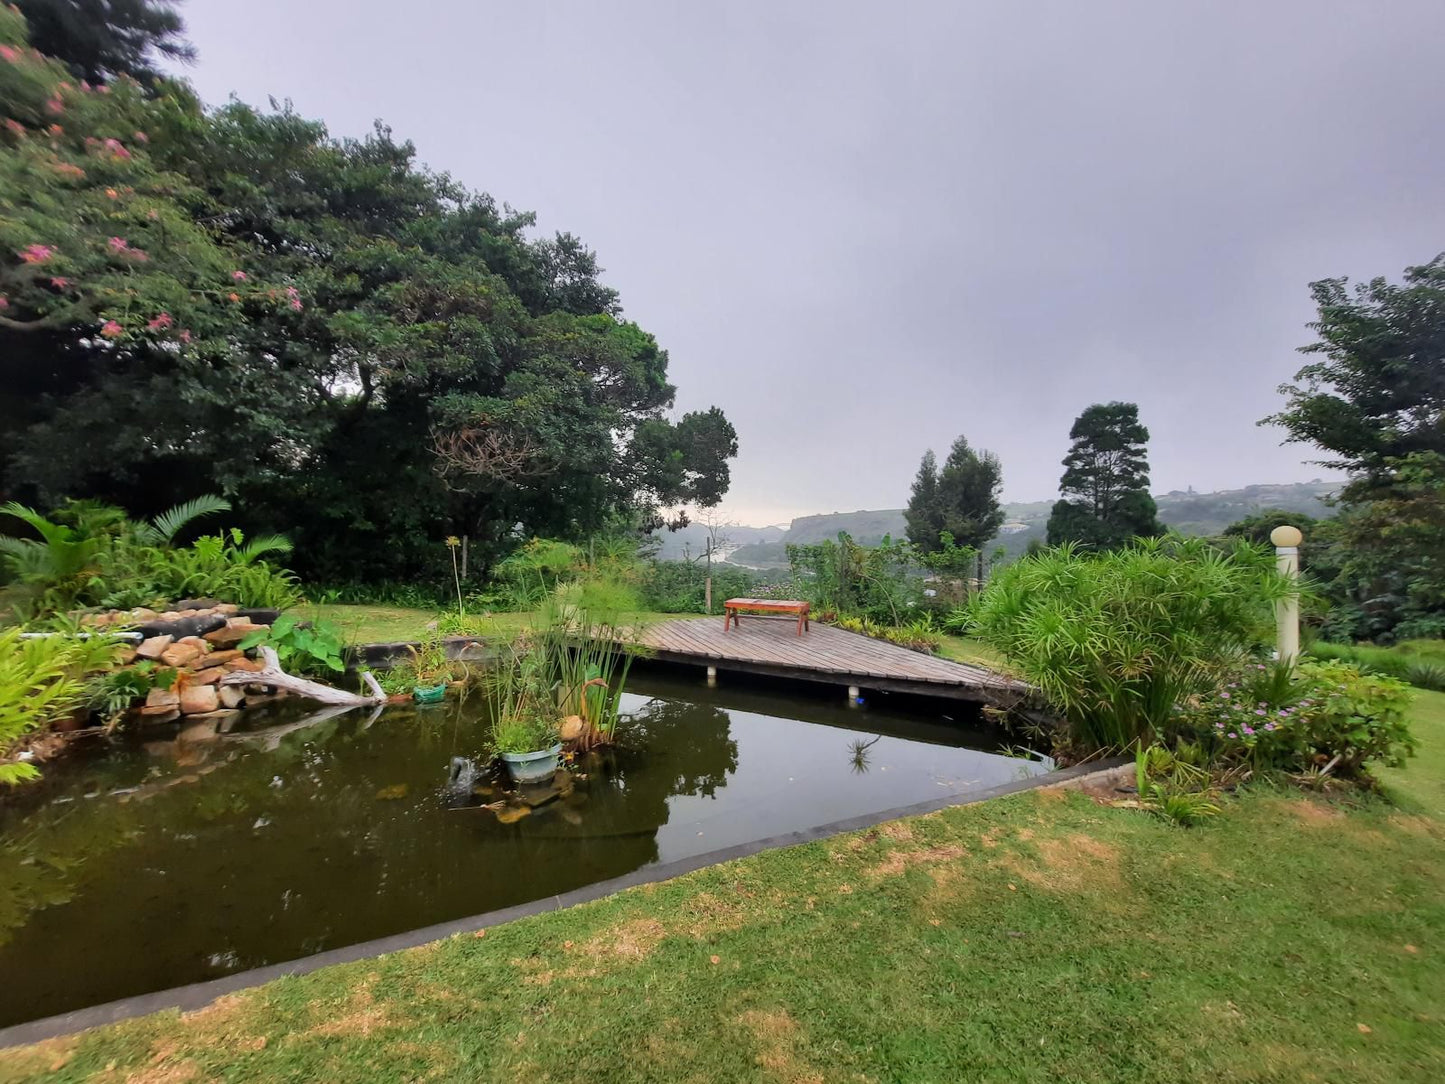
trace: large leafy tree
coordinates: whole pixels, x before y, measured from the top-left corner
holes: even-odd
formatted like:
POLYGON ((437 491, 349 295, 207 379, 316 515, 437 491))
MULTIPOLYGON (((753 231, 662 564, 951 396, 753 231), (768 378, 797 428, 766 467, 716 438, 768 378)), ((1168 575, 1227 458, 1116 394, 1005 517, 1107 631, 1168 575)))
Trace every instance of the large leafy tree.
POLYGON ((1310 284, 1319 317, 1310 325, 1319 337, 1301 350, 1311 359, 1281 391, 1288 399, 1285 409, 1264 421, 1284 427, 1288 441, 1315 444, 1335 456, 1327 464, 1350 471, 1350 480, 1341 493, 1342 512, 1330 538, 1339 570, 1327 589, 1336 606, 1329 620, 1330 633, 1344 637, 1391 638, 1445 633, 1445 515, 1445 255, 1407 270, 1399 284, 1380 278, 1351 287, 1346 279, 1327 279, 1310 284))
POLYGON ((18 10, 29 22, 32 42, 38 50, 65 63, 75 78, 99 83, 123 74, 149 84, 159 76, 155 66, 158 57, 187 61, 194 57, 194 49, 184 38, 184 25, 175 4, 155 0, 14 0, 18 10))
POLYGON ((1117 402, 1091 405, 1076 420, 1069 435, 1073 443, 1063 462, 1064 470, 1060 483, 1061 497, 1052 510, 1046 531, 1049 545, 1073 542, 1089 547, 1114 548, 1136 537, 1153 537, 1163 532, 1157 518, 1157 507, 1148 490, 1149 480, 1146 446, 1150 433, 1139 421, 1137 404, 1117 402))
POLYGON ((996 535, 1005 517, 998 499, 1002 484, 1001 464, 994 454, 985 450, 974 450, 964 436, 958 436, 940 470, 932 451, 926 453, 914 483, 906 514, 909 540, 927 555, 947 548, 949 535, 955 547, 979 550, 996 535))
POLYGON ((35 502, 66 495, 104 498, 145 513, 203 491, 222 491, 253 517, 252 527, 283 528, 296 537, 301 569, 325 578, 412 576, 432 565, 448 534, 471 534, 482 559, 509 546, 517 531, 575 537, 612 522, 645 522, 667 506, 715 504, 725 492, 737 435, 717 409, 672 419, 666 353, 647 332, 622 318, 615 292, 599 283, 596 256, 569 234, 536 242, 524 235, 532 221, 415 164, 414 149, 380 126, 365 140, 333 140, 321 125, 284 110, 265 112, 234 103, 207 116, 185 92, 162 83, 148 96, 119 78, 111 93, 77 92, 146 113, 144 142, 99 127, 95 139, 119 141, 128 154, 104 167, 141 171, 116 185, 109 176, 60 176, 39 187, 5 179, 7 246, 12 340, 27 335, 26 363, 47 379, 10 427, 6 489, 35 502), (45 283, 24 248, 42 224, 82 231, 50 242, 44 262, 85 258, 60 270, 67 287, 45 283), (94 434, 104 433, 106 455, 94 455, 94 434))

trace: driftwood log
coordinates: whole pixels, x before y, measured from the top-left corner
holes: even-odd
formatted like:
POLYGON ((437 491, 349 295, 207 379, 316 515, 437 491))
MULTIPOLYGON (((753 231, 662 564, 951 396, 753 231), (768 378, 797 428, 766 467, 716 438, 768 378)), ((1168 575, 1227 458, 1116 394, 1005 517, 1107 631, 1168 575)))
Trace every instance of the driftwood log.
POLYGON ((236 671, 225 675, 220 681, 220 685, 263 685, 286 690, 322 703, 349 707, 382 704, 388 698, 371 671, 363 671, 362 678, 370 690, 371 696, 352 693, 286 673, 281 667, 275 649, 262 645, 258 650, 265 667, 258 671, 236 671))

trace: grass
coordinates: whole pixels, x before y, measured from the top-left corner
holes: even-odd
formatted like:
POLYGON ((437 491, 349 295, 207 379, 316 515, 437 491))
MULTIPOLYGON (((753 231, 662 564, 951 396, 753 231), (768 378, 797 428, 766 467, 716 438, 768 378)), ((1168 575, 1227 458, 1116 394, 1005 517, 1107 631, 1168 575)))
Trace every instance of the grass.
MULTIPOLYGON (((317 616, 339 627, 347 644, 385 643, 423 640, 435 633, 429 626, 438 620, 438 611, 397 607, 342 604, 319 604, 302 608, 306 618, 317 616)), ((536 615, 531 612, 489 614, 478 619, 478 635, 513 633, 525 628, 536 615)), ((651 622, 701 616, 685 614, 648 613, 624 614, 623 622, 651 622)))
POLYGON ((996 670, 1007 670, 1007 666, 1001 653, 981 641, 953 635, 943 635, 939 653, 943 657, 954 661, 976 665, 996 670))
POLYGON ((1340 803, 1262 787, 1242 794, 1208 827, 1188 830, 1070 793, 1036 792, 751 857, 572 909, 234 994, 195 1014, 170 1012, 0 1054, 0 1079, 74 1081, 530 1080, 727 1081, 1282 1081, 1423 1082, 1445 1079, 1445 810, 1445 695, 1425 693, 1417 706, 1422 758, 1385 780, 1402 809, 1376 797, 1340 803))

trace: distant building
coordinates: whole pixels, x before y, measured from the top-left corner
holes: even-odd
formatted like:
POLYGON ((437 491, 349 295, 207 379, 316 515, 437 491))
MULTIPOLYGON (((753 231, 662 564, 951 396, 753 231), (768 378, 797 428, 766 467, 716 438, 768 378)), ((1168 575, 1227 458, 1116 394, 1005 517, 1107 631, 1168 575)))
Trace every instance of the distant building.
POLYGON ((1002 524, 999 530, 999 534, 1013 534, 1028 530, 1030 526, 1026 523, 1013 521, 1002 524))

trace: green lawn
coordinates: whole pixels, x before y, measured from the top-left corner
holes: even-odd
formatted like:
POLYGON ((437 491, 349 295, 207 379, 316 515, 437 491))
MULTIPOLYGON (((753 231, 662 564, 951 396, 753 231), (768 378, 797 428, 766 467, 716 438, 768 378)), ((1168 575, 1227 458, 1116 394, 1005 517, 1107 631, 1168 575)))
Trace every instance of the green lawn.
POLYGON ((1231 801, 1215 823, 1191 831, 1073 794, 1031 793, 741 860, 569 910, 239 993, 195 1014, 166 1013, 0 1055, 0 1078, 24 1080, 849 1081, 1436 1081, 1445 1079, 1445 789, 1445 694, 1422 694, 1417 715, 1422 757, 1386 779, 1399 808, 1379 798, 1332 803, 1288 791, 1255 790, 1231 801))
MULTIPOLYGON (((435 631, 427 627, 438 619, 438 612, 431 610, 365 605, 335 604, 320 604, 301 607, 301 614, 308 618, 317 616, 340 627, 348 644, 360 644, 424 640, 435 631)), ((478 618, 478 635, 513 633, 525 628, 536 616, 531 612, 491 614, 478 618)), ((655 622, 701 615, 650 613, 625 614, 625 622, 655 622)))

